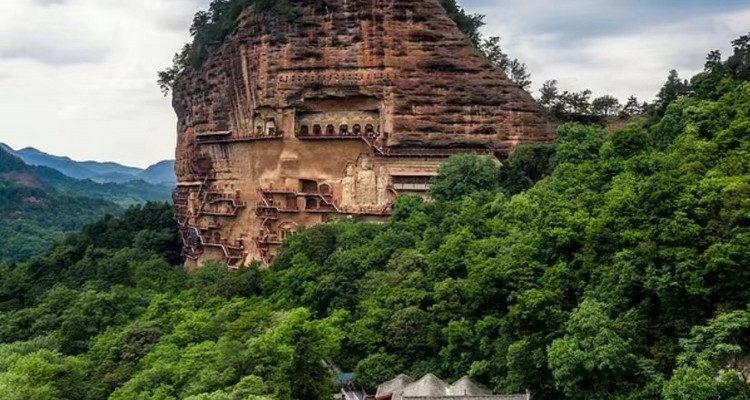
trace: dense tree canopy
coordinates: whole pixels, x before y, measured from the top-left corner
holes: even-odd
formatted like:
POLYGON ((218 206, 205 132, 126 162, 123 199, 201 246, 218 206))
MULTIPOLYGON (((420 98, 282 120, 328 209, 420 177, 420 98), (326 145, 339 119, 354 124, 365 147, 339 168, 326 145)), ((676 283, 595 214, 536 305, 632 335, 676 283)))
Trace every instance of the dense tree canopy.
POLYGON ((502 167, 488 159, 463 156, 448 161, 432 185, 433 202, 416 197, 400 197, 389 222, 382 224, 346 221, 304 229, 290 237, 270 269, 247 268, 233 273, 218 265, 208 265, 192 275, 175 266, 179 245, 169 206, 150 204, 93 224, 38 259, 0 270, 0 394, 19 399, 222 399, 330 399, 334 369, 357 371, 358 384, 371 391, 377 383, 402 372, 417 375, 429 372, 453 380, 467 373, 498 392, 531 391, 535 399, 593 399, 640 400, 749 399, 746 375, 750 353, 750 84, 729 61, 720 61, 692 81, 710 79, 721 84, 675 97, 655 125, 642 120, 610 133, 597 126, 563 124, 556 145, 519 149, 502 167))
POLYGON ((99 183, 89 180, 80 180, 68 177, 51 168, 27 165, 18 157, 0 148, 0 207, 3 211, 0 216, 0 264, 23 261, 43 253, 70 233, 90 222, 107 214, 118 214, 125 210, 121 207, 153 200, 165 200, 169 198, 169 189, 161 186, 151 185, 142 181, 134 181, 126 183, 99 183))

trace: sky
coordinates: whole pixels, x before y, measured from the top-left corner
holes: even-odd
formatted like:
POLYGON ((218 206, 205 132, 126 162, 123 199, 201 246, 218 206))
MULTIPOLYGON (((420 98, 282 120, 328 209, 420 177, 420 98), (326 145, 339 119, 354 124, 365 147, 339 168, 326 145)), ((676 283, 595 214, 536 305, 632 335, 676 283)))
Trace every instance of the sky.
MULTIPOLYGON (((194 13, 209 3, 205 0, 1 0, 0 9, 0 140, 17 149, 29 146, 51 153, 79 160, 115 161, 123 164, 144 167, 163 159, 174 158, 176 120, 168 97, 163 96, 155 83, 157 71, 171 65, 172 56, 189 38, 188 29, 194 13)), ((672 68, 677 69, 684 78, 701 71, 704 57, 710 49, 720 49, 728 55, 731 40, 750 31, 750 0, 461 0, 461 4, 469 11, 486 15, 485 35, 502 37, 504 47, 511 56, 525 62, 532 74, 533 92, 546 80, 557 79, 562 90, 592 89, 594 95, 611 94, 623 99, 633 95, 650 102, 672 68)))

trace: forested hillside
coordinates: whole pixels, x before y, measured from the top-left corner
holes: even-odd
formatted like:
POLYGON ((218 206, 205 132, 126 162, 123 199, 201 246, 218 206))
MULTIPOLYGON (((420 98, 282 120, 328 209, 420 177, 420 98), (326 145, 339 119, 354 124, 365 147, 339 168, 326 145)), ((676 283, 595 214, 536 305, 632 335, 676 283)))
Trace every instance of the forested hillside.
POLYGON ((116 214, 123 211, 123 207, 152 200, 166 201, 169 197, 169 190, 165 187, 151 185, 141 181, 118 184, 101 184, 88 180, 79 180, 68 177, 51 168, 30 166, 0 147, 0 205, 4 211, 0 217, 0 263, 27 260, 32 256, 41 254, 67 234, 81 228, 85 224, 108 214, 116 214))
POLYGON ((690 92, 666 99, 653 114, 609 135, 600 127, 569 124, 560 128, 557 146, 522 148, 499 170, 491 160, 458 156, 447 163, 431 187, 433 202, 401 197, 389 224, 377 225, 348 221, 301 231, 290 238, 269 270, 251 267, 235 273, 215 264, 189 275, 179 267, 179 244, 170 206, 151 204, 131 209, 122 218, 107 218, 84 229, 42 257, 0 271, 0 394, 3 399, 155 399, 159 400, 330 399, 332 387, 328 364, 356 371, 358 384, 371 391, 376 383, 403 371, 416 376, 428 371, 451 380, 467 373, 499 392, 531 391, 535 399, 632 399, 697 400, 750 398, 750 388, 742 374, 750 364, 750 54, 747 37, 729 60, 706 65, 706 71, 692 80, 690 92))
POLYGON ((80 229, 83 225, 108 213, 118 213, 123 210, 115 204, 106 200, 82 196, 71 193, 61 193, 50 187, 28 166, 14 156, 0 149, 0 207, 3 211, 0 218, 0 263, 24 260, 42 253, 55 243, 63 239, 67 233, 80 229))

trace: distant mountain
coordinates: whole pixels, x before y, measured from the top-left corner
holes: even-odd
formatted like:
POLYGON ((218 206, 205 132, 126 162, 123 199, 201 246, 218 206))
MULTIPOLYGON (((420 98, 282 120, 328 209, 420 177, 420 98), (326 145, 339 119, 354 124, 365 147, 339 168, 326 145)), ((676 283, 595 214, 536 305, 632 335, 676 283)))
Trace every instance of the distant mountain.
POLYGON ((157 184, 166 184, 172 186, 176 185, 175 166, 175 160, 165 160, 149 167, 138 175, 138 178, 144 181, 157 184))
MULTIPOLYGON (((101 183, 88 179, 75 179, 51 167, 28 164, 7 146, 0 144, 0 207, 3 211, 0 215, 0 263, 24 260, 45 250, 69 232, 76 230, 85 224, 106 214, 118 214, 128 206, 149 201, 169 201, 173 184, 152 184, 140 179, 142 174, 148 173, 154 181, 167 182, 170 162, 164 162, 147 170, 139 171, 134 178, 122 183, 101 183)), ((117 174, 127 170, 113 163, 80 163, 61 157, 46 157, 43 153, 24 150, 25 157, 38 157, 46 162, 59 161, 56 165, 67 167, 69 172, 92 165, 102 173, 117 174)))
POLYGON ((174 174, 174 161, 168 160, 160 162, 144 170, 140 168, 125 166, 113 162, 75 161, 68 157, 52 155, 31 147, 18 150, 14 150, 8 146, 0 143, 0 147, 22 159, 27 165, 48 167, 58 171, 67 176, 78 179, 89 179, 95 182, 104 183, 124 183, 139 180, 158 185, 174 185, 176 181, 174 174))
MULTIPOLYGON (((58 190, 52 183, 58 181, 57 185, 69 184, 64 181, 76 181, 50 168, 29 166, 16 156, 7 151, 4 147, 0 147, 0 207, 3 211, 0 216, 0 262, 11 262, 23 260, 42 252, 63 238, 65 234, 78 229, 86 223, 107 214, 119 214, 123 209, 112 201, 102 198, 95 198, 69 191, 58 190)), ((92 186, 97 184, 88 180, 92 186)))

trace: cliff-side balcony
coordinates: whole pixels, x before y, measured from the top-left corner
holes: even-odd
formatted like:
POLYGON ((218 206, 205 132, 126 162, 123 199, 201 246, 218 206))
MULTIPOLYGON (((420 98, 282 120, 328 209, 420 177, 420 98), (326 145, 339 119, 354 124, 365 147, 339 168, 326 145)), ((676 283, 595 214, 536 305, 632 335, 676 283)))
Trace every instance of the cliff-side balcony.
POLYGON ((186 207, 188 204, 188 197, 189 197, 188 193, 182 192, 184 191, 179 191, 175 189, 172 194, 173 205, 177 206, 186 207))
POLYGON ((225 252, 230 251, 235 251, 240 252, 244 250, 244 247, 241 242, 237 241, 236 243, 232 244, 226 239, 217 234, 213 235, 214 236, 201 235, 201 241, 203 246, 207 247, 211 247, 222 248, 225 252))
POLYGON ((263 189, 260 189, 263 195, 295 195, 296 197, 297 192, 296 190, 289 188, 267 188, 263 189))
POLYGON ((231 207, 239 208, 243 208, 247 206, 247 203, 239 200, 239 195, 236 193, 229 193, 213 191, 206 192, 206 204, 229 203, 233 206, 231 207))
POLYGON ((236 217, 238 213, 239 209, 237 208, 233 208, 229 210, 204 210, 200 212, 201 215, 217 217, 236 217))
POLYGON ((258 237, 254 239, 256 243, 256 247, 261 248, 266 248, 273 245, 275 246, 282 245, 283 241, 275 234, 266 234, 266 235, 258 237))
POLYGON ((392 206, 391 204, 384 206, 372 206, 366 207, 346 208, 339 210, 339 213, 344 214, 352 215, 369 216, 388 216, 392 214, 391 210, 392 206))
POLYGON ((273 207, 265 207, 264 205, 260 205, 256 208, 255 213, 258 218, 274 220, 278 219, 278 209, 273 207))
POLYGON ((205 251, 201 247, 187 246, 183 246, 182 253, 182 255, 188 259, 193 260, 197 260, 204 252, 205 251))
POLYGON ((283 132, 279 131, 275 131, 259 135, 239 136, 234 136, 230 135, 222 137, 211 136, 207 137, 197 137, 197 143, 202 144, 224 144, 243 143, 259 141, 279 140, 283 140, 283 132))
POLYGON ((200 230, 202 232, 206 232, 213 231, 221 229, 221 225, 214 223, 208 223, 206 224, 201 226, 197 226, 196 229, 200 230))
POLYGON ((378 146, 373 142, 368 142, 371 146, 377 150, 380 156, 389 157, 422 158, 448 158, 454 155, 485 155, 492 154, 491 148, 485 147, 469 147, 455 148, 447 147, 441 148, 437 147, 429 148, 418 148, 414 147, 400 148, 396 147, 384 148, 378 146))
POLYGON ((200 140, 200 139, 211 138, 219 138, 228 136, 232 134, 232 130, 218 130, 216 131, 210 131, 196 132, 195 136, 200 140))

